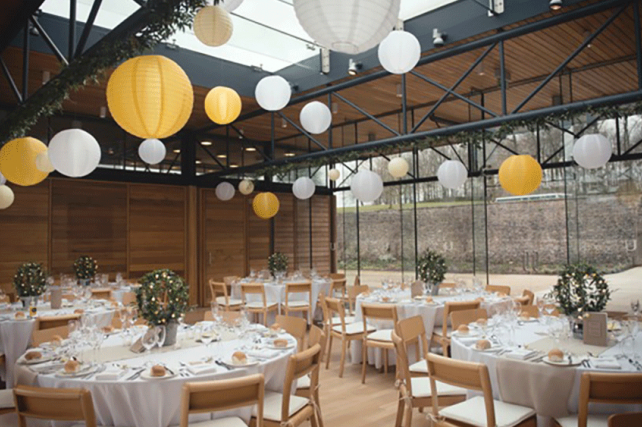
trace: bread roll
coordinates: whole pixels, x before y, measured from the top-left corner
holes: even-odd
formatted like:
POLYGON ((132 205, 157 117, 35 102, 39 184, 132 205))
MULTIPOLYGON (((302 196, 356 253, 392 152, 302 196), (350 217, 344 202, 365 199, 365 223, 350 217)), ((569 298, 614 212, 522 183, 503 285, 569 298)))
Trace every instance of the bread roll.
POLYGON ((80 363, 76 360, 70 359, 65 363, 64 367, 64 371, 67 373, 74 373, 78 371, 80 367, 80 363))
POLYGON ((477 325, 482 326, 486 326, 487 324, 487 319, 481 318, 480 318, 476 320, 477 325))
POLYGON ((163 366, 159 365, 155 365, 151 367, 150 374, 153 377, 162 377, 166 375, 166 368, 163 366))
POLYGON ((479 340, 478 340, 476 344, 476 348, 479 350, 486 350, 491 348, 491 344, 489 340, 483 339, 479 340))
POLYGON ((470 330, 468 326, 469 325, 462 324, 457 328, 457 332, 461 334, 467 334, 471 331, 470 330))
POLYGON ((29 361, 33 360, 37 360, 42 358, 42 353, 39 351, 30 351, 25 354, 25 359, 29 361))
POLYGON ((279 331, 281 328, 280 324, 276 323, 275 323, 270 326, 271 331, 272 330, 275 331, 279 331))
POLYGON ((232 356, 232 360, 233 364, 240 365, 246 364, 247 362, 247 358, 246 354, 240 351, 235 351, 232 356))
POLYGON ((433 297, 429 296, 425 298, 425 302, 428 303, 432 304, 434 302, 433 297))
POLYGON ((560 349, 554 348, 548 352, 548 359, 553 362, 562 362, 564 359, 564 354, 560 349))
POLYGON ((24 319, 26 316, 25 312, 21 311, 19 311, 15 313, 15 319, 24 319))
POLYGON ((521 311, 520 318, 521 320, 526 321, 530 320, 530 316, 528 312, 524 311, 522 313, 521 311))
POLYGON ((285 339, 279 338, 281 339, 275 339, 273 342, 274 347, 278 347, 283 348, 287 347, 289 343, 287 339, 285 339))
POLYGON ((382 302, 388 302, 390 301, 390 297, 386 296, 382 296, 381 299, 382 302))
POLYGON ((102 330, 104 333, 109 333, 113 332, 114 328, 111 326, 110 325, 103 327, 102 330))
POLYGON ((84 314, 84 309, 75 309, 74 312, 74 314, 82 314, 80 315, 84 314))

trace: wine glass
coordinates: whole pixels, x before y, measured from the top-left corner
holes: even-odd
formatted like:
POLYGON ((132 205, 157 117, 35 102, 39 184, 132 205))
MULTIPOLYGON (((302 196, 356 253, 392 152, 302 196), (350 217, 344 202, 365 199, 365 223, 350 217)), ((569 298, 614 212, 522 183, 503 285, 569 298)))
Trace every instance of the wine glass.
POLYGON ((150 326, 142 337, 141 342, 145 349, 145 353, 148 354, 150 353, 152 348, 157 344, 157 334, 154 326, 150 326))
POLYGON ((630 301, 630 303, 631 309, 636 319, 640 312, 640 303, 639 299, 636 299, 635 302, 632 298, 630 301))
POLYGON ((157 344, 159 348, 163 346, 165 342, 166 338, 166 326, 162 325, 158 326, 157 325, 155 329, 156 337, 156 344, 157 344))
POLYGON ((205 324, 206 325, 202 325, 202 327, 200 331, 200 338, 201 342, 205 344, 207 349, 209 349, 210 345, 214 338, 214 332, 212 326, 213 325, 209 325, 205 324))

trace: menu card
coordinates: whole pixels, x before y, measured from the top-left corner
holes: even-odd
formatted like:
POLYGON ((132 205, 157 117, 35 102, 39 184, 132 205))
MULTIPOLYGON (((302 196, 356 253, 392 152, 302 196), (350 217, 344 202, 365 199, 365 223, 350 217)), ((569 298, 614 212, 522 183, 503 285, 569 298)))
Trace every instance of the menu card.
POLYGON ((604 346, 608 346, 607 319, 607 313, 588 313, 584 316, 583 323, 583 339, 584 343, 589 345, 604 346))

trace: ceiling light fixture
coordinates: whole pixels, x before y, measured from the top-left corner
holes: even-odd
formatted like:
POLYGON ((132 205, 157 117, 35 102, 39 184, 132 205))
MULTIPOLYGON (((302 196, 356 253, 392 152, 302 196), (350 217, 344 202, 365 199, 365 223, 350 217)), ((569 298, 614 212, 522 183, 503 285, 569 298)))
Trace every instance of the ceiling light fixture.
POLYGON ((49 71, 46 70, 42 72, 42 83, 45 84, 50 80, 51 75, 49 71))
POLYGON ((285 157, 294 157, 295 155, 295 153, 291 152, 287 152, 283 155, 285 155, 285 157))
POLYGON ((174 148, 173 153, 179 154, 181 151, 180 149, 175 149, 174 148))
POLYGON ((339 110, 339 106, 338 103, 332 103, 331 105, 333 114, 337 114, 339 110))
POLYGON ((220 159, 226 159, 227 157, 227 155, 223 153, 219 154, 217 154, 216 157, 220 159))
POLYGON ((211 146, 213 143, 210 141, 203 141, 202 140, 201 145, 206 146, 211 146))
POLYGON ((354 59, 350 58, 349 61, 348 74, 352 76, 353 76, 357 75, 362 68, 362 63, 360 62, 355 61, 354 59))
POLYGON ((401 98, 403 97, 402 85, 401 84, 397 84, 396 87, 396 97, 401 98))
POLYGON ((245 151, 250 152, 255 152, 256 150, 256 148, 254 147, 245 147, 245 151))
POLYGON ((282 118, 281 127, 283 128, 287 128, 287 123, 285 119, 286 118, 282 118))
POLYGON ((231 168, 237 168, 239 167, 238 164, 234 163, 232 163, 228 166, 231 168))
POLYGON ((197 159, 195 162, 195 164, 202 164, 202 161, 197 159))
POLYGON ((100 118, 106 118, 107 112, 107 108, 104 106, 102 106, 101 105, 99 114, 100 118))
MULTIPOLYGON (((585 40, 589 38, 592 34, 590 30, 585 30, 583 34, 583 36, 585 40)), ((590 44, 587 44, 587 48, 592 48, 592 43, 588 43, 590 44)))
POLYGON ((440 47, 444 45, 444 42, 447 37, 447 34, 445 33, 440 32, 439 29, 435 28, 433 30, 433 45, 436 47, 440 47))
POLYGON ((562 8, 563 4, 562 0, 550 0, 549 3, 549 8, 554 11, 560 10, 562 8))

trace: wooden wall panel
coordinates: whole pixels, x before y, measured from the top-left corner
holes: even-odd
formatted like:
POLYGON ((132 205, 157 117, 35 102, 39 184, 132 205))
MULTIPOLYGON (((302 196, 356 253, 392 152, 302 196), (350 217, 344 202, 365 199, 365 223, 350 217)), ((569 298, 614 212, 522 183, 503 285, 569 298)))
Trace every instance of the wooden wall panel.
POLYGON ((247 241, 248 269, 258 271, 267 268, 267 259, 270 254, 270 234, 271 220, 266 220, 258 217, 254 212, 251 204, 252 196, 250 196, 246 204, 247 214, 247 241))
MULTIPOLYGON (((295 201, 296 205, 296 259, 297 269, 306 272, 310 270, 310 200, 297 200, 295 201)), ((311 199, 314 199, 319 196, 315 196, 311 199)))
POLYGON ((279 194, 280 205, 280 209, 275 218, 275 240, 274 244, 276 252, 284 253, 289 259, 289 271, 295 271, 296 261, 295 257, 296 251, 296 237, 295 204, 295 197, 291 194, 279 194))
POLYGON ((127 185, 118 183, 103 183, 78 180, 52 180, 51 234, 52 242, 51 273, 72 273, 73 260, 82 255, 90 255, 99 262, 99 273, 127 272, 127 185))
POLYGON ((331 223, 330 219, 332 199, 331 196, 312 197, 312 259, 313 265, 319 274, 327 274, 331 272, 331 223))
POLYGON ((186 268, 185 264, 186 252, 186 188, 178 186, 167 186, 130 184, 129 195, 129 278, 138 278, 150 271, 160 268, 169 268, 185 278, 186 268))

